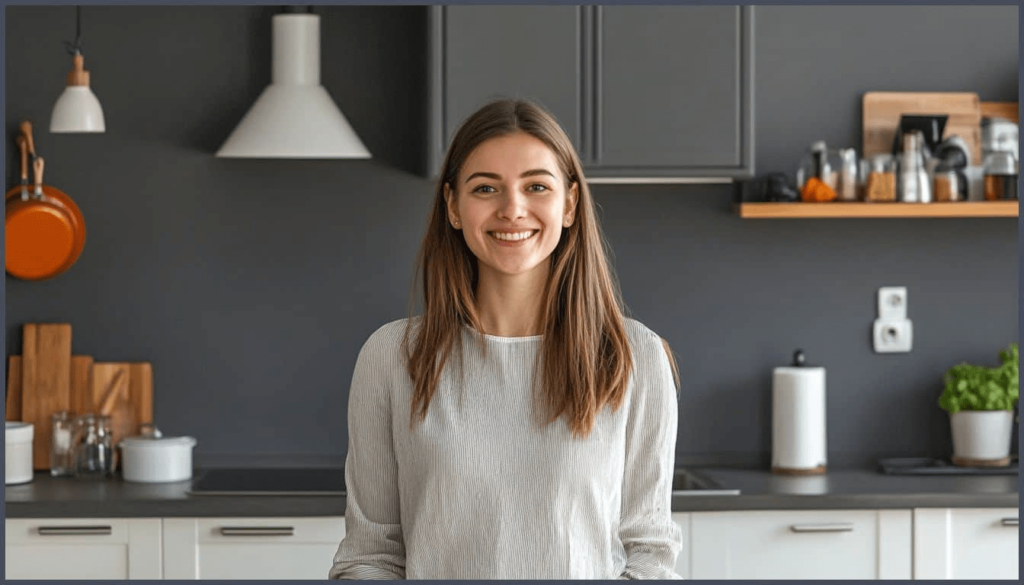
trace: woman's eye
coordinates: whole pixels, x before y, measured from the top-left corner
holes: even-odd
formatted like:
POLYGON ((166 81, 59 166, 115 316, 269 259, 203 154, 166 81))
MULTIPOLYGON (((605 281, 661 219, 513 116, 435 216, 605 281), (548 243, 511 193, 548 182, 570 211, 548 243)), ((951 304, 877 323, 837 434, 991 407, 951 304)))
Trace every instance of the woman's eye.
POLYGON ((543 192, 548 190, 548 186, 541 184, 533 184, 528 187, 529 191, 537 193, 543 192))
POLYGON ((480 185, 473 189, 473 193, 492 193, 497 191, 489 185, 484 184, 480 185))

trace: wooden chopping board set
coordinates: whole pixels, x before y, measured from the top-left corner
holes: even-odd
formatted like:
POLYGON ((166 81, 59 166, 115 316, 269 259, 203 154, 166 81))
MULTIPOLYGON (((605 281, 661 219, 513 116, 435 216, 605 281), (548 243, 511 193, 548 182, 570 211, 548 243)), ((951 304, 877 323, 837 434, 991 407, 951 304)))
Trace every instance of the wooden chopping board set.
POLYGON ((981 132, 982 104, 977 93, 967 92, 865 92, 862 99, 863 157, 870 157, 874 155, 891 153, 894 139, 901 115, 948 115, 943 138, 958 134, 967 144, 972 166, 982 165, 981 132))
POLYGON ((7 381, 6 420, 34 424, 33 464, 34 470, 46 470, 50 468, 49 460, 52 426, 51 417, 54 412, 67 409, 73 415, 92 413, 109 414, 113 446, 124 437, 138 434, 139 426, 153 420, 153 384, 152 367, 149 362, 95 362, 92 356, 72 355, 71 342, 71 325, 66 323, 44 324, 31 323, 23 326, 22 356, 10 356, 7 381))

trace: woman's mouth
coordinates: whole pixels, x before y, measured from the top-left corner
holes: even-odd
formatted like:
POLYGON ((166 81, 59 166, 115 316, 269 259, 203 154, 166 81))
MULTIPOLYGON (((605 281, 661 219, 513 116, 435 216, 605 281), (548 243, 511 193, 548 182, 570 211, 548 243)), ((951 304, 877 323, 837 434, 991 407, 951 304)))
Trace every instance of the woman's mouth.
POLYGON ((540 230, 524 230, 520 231, 512 232, 497 231, 487 232, 491 237, 503 243, 515 243, 527 240, 533 237, 540 230))

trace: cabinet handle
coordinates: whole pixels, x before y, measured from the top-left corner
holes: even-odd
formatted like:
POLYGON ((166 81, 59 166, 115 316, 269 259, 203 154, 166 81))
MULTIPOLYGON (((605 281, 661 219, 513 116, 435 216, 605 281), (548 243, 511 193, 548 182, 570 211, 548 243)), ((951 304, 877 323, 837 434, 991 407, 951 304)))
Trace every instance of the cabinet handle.
POLYGON ((796 524, 790 526, 791 531, 796 533, 819 532, 848 532, 853 531, 854 525, 848 522, 840 522, 838 523, 806 524, 796 524))
POLYGON ((225 526, 220 528, 221 535, 226 536, 294 536, 294 527, 290 526, 225 526))
POLYGON ((37 533, 42 536, 65 535, 112 535, 112 527, 108 525, 104 526, 40 526, 37 533))
POLYGON ((1017 518, 1003 518, 1000 523, 1004 526, 1019 526, 1019 517, 1017 518))

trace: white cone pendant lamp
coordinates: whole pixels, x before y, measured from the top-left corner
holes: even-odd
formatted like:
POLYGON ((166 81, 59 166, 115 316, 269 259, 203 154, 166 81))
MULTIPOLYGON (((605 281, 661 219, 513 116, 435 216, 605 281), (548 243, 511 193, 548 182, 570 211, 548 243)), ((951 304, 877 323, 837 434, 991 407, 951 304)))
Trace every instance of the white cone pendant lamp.
POLYGON ((98 99, 91 89, 89 82, 89 72, 84 69, 84 59, 80 48, 81 26, 80 7, 76 7, 76 38, 73 44, 69 44, 69 51, 73 56, 73 68, 67 75, 67 86, 57 100, 51 113, 50 131, 54 133, 105 133, 105 123, 103 111, 98 99))
POLYGON ((216 154, 217 157, 241 158, 367 159, 372 156, 320 82, 320 16, 315 14, 283 13, 274 15, 272 21, 272 80, 216 154))

